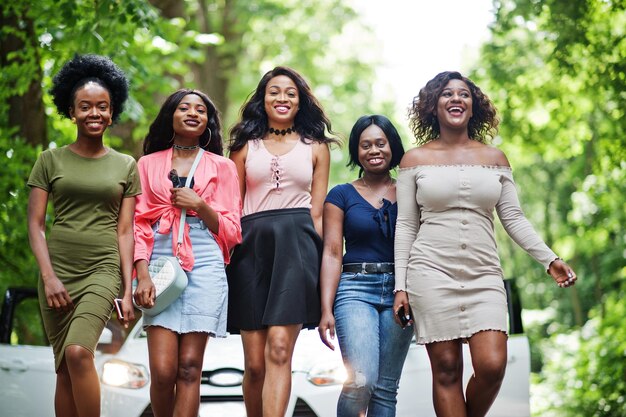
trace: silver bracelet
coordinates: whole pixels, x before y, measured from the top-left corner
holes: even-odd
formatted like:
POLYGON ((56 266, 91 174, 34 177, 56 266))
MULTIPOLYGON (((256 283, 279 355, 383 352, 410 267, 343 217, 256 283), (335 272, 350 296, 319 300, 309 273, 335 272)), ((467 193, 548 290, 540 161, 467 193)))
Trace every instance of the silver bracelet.
POLYGON ((393 291, 393 295, 397 294, 399 292, 406 292, 406 290, 404 289, 394 289, 393 291))

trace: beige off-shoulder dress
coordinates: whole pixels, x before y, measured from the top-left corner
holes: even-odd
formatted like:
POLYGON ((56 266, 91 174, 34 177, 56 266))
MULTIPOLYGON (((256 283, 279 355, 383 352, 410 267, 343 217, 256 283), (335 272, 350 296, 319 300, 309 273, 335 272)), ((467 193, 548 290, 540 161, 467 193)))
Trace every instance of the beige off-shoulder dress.
POLYGON ((494 229, 494 207, 504 228, 514 241, 547 269, 550 263, 557 257, 538 235, 521 210, 510 167, 473 165, 419 165, 414 167, 400 169, 397 184, 398 214, 395 242, 396 289, 406 289, 414 316, 416 337, 419 344, 467 338, 480 331, 491 330, 507 332, 507 301, 503 281, 503 274, 497 250, 494 229))

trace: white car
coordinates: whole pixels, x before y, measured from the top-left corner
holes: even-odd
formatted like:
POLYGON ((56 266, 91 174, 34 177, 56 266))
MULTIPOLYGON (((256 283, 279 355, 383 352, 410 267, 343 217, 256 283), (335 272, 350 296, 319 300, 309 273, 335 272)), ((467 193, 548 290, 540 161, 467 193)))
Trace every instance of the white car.
MULTIPOLYGON (((19 300, 33 298, 34 290, 10 289, 6 294, 0 324, 0 407, 3 415, 15 417, 54 417, 53 401, 55 381, 53 355, 50 347, 26 345, 27 339, 20 339, 19 333, 21 329, 19 300)), ((130 331, 124 332, 114 319, 103 333, 96 357, 96 364, 101 377, 102 397, 102 417, 153 417, 149 395, 150 380, 146 336, 139 319, 130 331)), ((346 375, 338 348, 333 352, 322 344, 316 331, 303 331, 297 341, 292 366, 292 391, 286 417, 336 417, 336 403, 346 375)), ((243 370, 243 353, 240 336, 232 335, 224 339, 210 339, 205 352, 202 376, 200 416, 221 416, 234 417, 245 416, 241 385, 243 370)), ((522 331, 519 301, 511 281, 506 281, 510 312, 509 363, 501 391, 488 416, 493 417, 530 417, 529 392, 530 357, 528 342, 522 331)), ((397 417, 421 416, 428 417, 435 416, 432 404, 430 367, 425 348, 412 343, 401 377, 397 411, 397 417)), ((472 373, 468 349, 464 346, 465 379, 472 373)), ((28 332, 32 333, 33 306, 25 311, 31 316, 28 332)))

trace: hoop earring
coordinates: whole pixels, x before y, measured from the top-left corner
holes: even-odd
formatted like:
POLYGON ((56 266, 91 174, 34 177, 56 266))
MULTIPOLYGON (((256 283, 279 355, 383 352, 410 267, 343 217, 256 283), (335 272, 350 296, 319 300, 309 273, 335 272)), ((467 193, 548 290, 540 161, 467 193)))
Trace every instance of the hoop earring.
POLYGON ((174 143, 175 133, 174 131, 172 137, 168 143, 169 145, 170 143, 170 145, 174 143))
POLYGON ((208 139, 205 144, 200 147, 205 148, 209 145, 209 144, 211 140, 211 131, 208 127, 207 130, 209 134, 208 139))

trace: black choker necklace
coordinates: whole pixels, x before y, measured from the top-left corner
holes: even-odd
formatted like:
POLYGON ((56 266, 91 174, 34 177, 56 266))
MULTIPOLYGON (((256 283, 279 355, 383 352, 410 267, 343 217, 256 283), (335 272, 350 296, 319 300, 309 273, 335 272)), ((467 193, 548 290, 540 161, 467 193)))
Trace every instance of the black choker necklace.
POLYGON ((286 129, 278 130, 271 127, 268 129, 269 133, 279 135, 283 135, 289 134, 296 131, 294 126, 291 127, 286 129))
POLYGON ((173 144, 173 148, 179 150, 194 150, 199 148, 199 145, 187 146, 180 145, 176 144, 173 144))

